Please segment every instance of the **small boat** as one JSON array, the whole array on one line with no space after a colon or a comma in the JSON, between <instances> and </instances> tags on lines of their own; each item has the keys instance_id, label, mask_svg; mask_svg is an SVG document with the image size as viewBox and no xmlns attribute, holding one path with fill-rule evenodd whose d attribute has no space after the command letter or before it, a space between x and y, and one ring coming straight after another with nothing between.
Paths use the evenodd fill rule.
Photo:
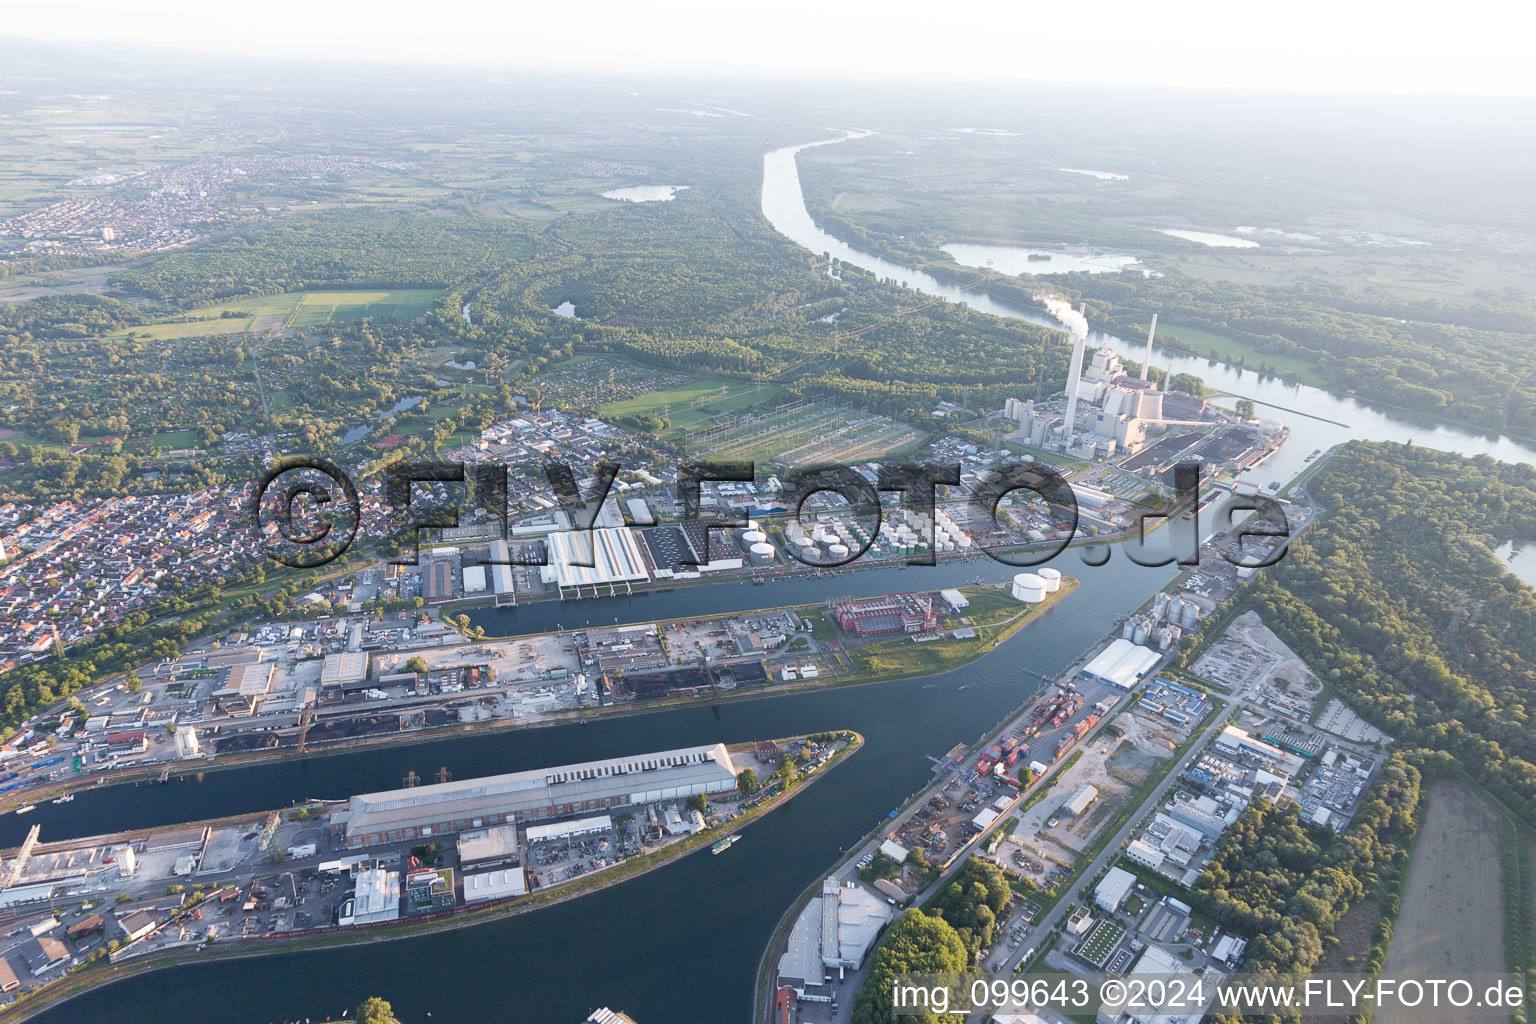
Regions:
<instances>
[{"instance_id":1,"label":"small boat","mask_svg":"<svg viewBox=\"0 0 1536 1024\"><path fill-rule=\"evenodd\" d=\"M15 813L19 815L28 813L36 809L36 804L28 804L17 809Z\"/></svg>"},{"instance_id":2,"label":"small boat","mask_svg":"<svg viewBox=\"0 0 1536 1024\"><path fill-rule=\"evenodd\" d=\"M65 793L50 802L54 804L63 804L74 801L75 797L73 793Z\"/></svg>"},{"instance_id":3,"label":"small boat","mask_svg":"<svg viewBox=\"0 0 1536 1024\"><path fill-rule=\"evenodd\" d=\"M735 834L721 839L712 844L711 851L713 855L718 855L728 849L742 838L739 834Z\"/></svg>"}]
</instances>

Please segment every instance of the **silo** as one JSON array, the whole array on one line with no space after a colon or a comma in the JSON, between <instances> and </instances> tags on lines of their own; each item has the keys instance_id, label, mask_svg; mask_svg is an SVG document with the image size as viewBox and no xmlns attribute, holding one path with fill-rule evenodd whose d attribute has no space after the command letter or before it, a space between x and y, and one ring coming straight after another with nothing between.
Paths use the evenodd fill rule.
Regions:
<instances>
[{"instance_id":1,"label":"silo","mask_svg":"<svg viewBox=\"0 0 1536 1024\"><path fill-rule=\"evenodd\" d=\"M1199 606L1193 601L1186 601L1184 605L1183 613L1180 620L1180 624L1187 628L1194 628L1198 625L1200 611Z\"/></svg>"},{"instance_id":2,"label":"silo","mask_svg":"<svg viewBox=\"0 0 1536 1024\"><path fill-rule=\"evenodd\" d=\"M775 553L773 546L765 542L758 542L751 545L750 554L751 561L756 564L765 564L773 561Z\"/></svg>"},{"instance_id":3,"label":"silo","mask_svg":"<svg viewBox=\"0 0 1536 1024\"><path fill-rule=\"evenodd\" d=\"M1145 621L1137 620L1132 639L1133 643L1140 645L1145 643L1148 637L1148 628Z\"/></svg>"},{"instance_id":4,"label":"silo","mask_svg":"<svg viewBox=\"0 0 1536 1024\"><path fill-rule=\"evenodd\" d=\"M1122 638L1129 640L1133 640L1136 625L1134 619L1127 619L1122 629Z\"/></svg>"},{"instance_id":5,"label":"silo","mask_svg":"<svg viewBox=\"0 0 1536 1024\"><path fill-rule=\"evenodd\" d=\"M1027 603L1039 603L1044 601L1046 593L1045 582L1041 577L1033 573L1021 573L1014 576L1011 593L1015 599Z\"/></svg>"},{"instance_id":6,"label":"silo","mask_svg":"<svg viewBox=\"0 0 1536 1024\"><path fill-rule=\"evenodd\" d=\"M1054 593L1060 590L1062 575L1059 570L1048 567L1039 569L1037 575L1045 581L1047 593Z\"/></svg>"},{"instance_id":7,"label":"silo","mask_svg":"<svg viewBox=\"0 0 1536 1024\"><path fill-rule=\"evenodd\" d=\"M1169 601L1169 596L1166 592L1160 591L1154 596L1153 611L1154 617L1161 618L1165 615Z\"/></svg>"}]
</instances>

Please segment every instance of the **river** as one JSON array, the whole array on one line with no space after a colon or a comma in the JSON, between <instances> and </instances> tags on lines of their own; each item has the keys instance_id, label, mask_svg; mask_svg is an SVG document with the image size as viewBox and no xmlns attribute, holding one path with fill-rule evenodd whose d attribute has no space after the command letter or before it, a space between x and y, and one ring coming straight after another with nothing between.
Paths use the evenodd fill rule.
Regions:
<instances>
[{"instance_id":1,"label":"river","mask_svg":"<svg viewBox=\"0 0 1536 1024\"><path fill-rule=\"evenodd\" d=\"M926 754L940 755L958 741L974 741L1035 691L1019 667L1050 674L1065 668L1098 638L1174 576L1173 568L1142 568L1118 552L1101 568L1087 569L1074 549L1054 563L1082 581L1077 590L982 661L942 676L676 709L639 716L283 761L206 775L203 780L82 792L70 805L43 804L25 818L0 817L0 842L14 844L33 823L53 840L80 833L84 821L92 833L270 808L309 796L335 797L395 785L412 768L425 777L444 765L460 778L719 740L734 741L848 727L866 734L866 748L744 833L744 840L720 857L695 855L611 889L520 917L447 934L327 951L176 968L102 989L41 1015L52 1024L155 1024L167 1020L251 1023L334 1016L371 993L387 996L402 1019L413 1023L502 1020L571 1024L601 1004L625 1009L643 1024L746 1022L758 958L775 922L798 893L930 776ZM838 577L839 590L927 586L954 575L1003 575L1008 569L973 563L932 568L870 570ZM679 590L692 615L719 609L714 589ZM773 595L774 587L744 587L744 595Z\"/></svg>"},{"instance_id":2,"label":"river","mask_svg":"<svg viewBox=\"0 0 1536 1024\"><path fill-rule=\"evenodd\" d=\"M1291 429L1290 437L1277 453L1250 474L1257 482L1288 481L1305 468L1308 454L1351 439L1412 441L1417 444L1467 455L1487 454L1502 461L1536 463L1536 445L1500 435L1476 431L1301 384L1290 383L1155 345L1153 365L1176 372L1190 372L1201 376L1210 388L1254 400L1263 414L1283 420ZM763 214L777 231L816 254L826 254L884 279L892 279L913 290L964 304L979 311L1061 329L1060 324L1039 308L1018 306L975 291L965 291L952 284L853 247L820 229L805 207L796 161L797 154L805 149L859 139L868 133L851 132L839 137L775 150L765 155L762 201ZM1141 361L1145 353L1144 340L1126 340L1101 331L1088 332L1089 347L1106 346L1126 357Z\"/></svg>"},{"instance_id":3,"label":"river","mask_svg":"<svg viewBox=\"0 0 1536 1024\"><path fill-rule=\"evenodd\" d=\"M49 1024L159 1024L167 1020L245 1024L334 1016L372 993L386 997L409 1024L500 1021L571 1024L601 1004L627 1011L643 1024L731 1024L748 1021L758 958L775 923L798 893L931 776L926 758L982 735L1034 692L1020 668L1054 675L1174 576L1172 567L1141 568L1118 549L1103 567L1088 568L1075 548L1052 563L1082 584L986 659L945 675L720 704L699 704L645 715L288 760L206 775L200 780L82 792L71 805L42 805L25 818L0 817L0 844L15 845L32 823L51 839L285 806L292 801L394 787L412 769L426 777L444 765L460 778L685 745L852 728L866 734L866 748L756 825L724 856L693 855L620 886L516 918L446 934L326 951L179 967L101 989L40 1015ZM832 592L873 593L1005 578L1014 570L987 560L925 567L860 570L828 579L800 578L763 586L700 586L651 595L481 611L476 620L501 634L624 619L701 615L751 607L819 601ZM1353 437L1403 438L1460 451L1536 462L1536 452L1512 441L1416 423L1346 398L1221 367L1201 371L1212 386L1287 410L1292 440L1257 475L1289 480L1311 450ZM1044 321L1040 311L1015 309L853 249L819 230L804 208L795 164L796 146L766 156L762 211L792 240L915 288L1004 316ZM1096 333L1089 339L1134 355L1138 346ZM1190 357L1161 353L1158 364L1183 370Z\"/></svg>"}]
</instances>

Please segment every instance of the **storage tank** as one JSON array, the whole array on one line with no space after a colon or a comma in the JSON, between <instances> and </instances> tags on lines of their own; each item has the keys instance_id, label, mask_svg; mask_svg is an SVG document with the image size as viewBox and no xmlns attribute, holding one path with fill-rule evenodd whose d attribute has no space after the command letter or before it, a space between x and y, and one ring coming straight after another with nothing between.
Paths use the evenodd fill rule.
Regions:
<instances>
[{"instance_id":1,"label":"storage tank","mask_svg":"<svg viewBox=\"0 0 1536 1024\"><path fill-rule=\"evenodd\" d=\"M758 542L752 544L749 550L751 561L757 564L765 564L774 560L774 548L766 542Z\"/></svg>"},{"instance_id":2,"label":"storage tank","mask_svg":"<svg viewBox=\"0 0 1536 1024\"><path fill-rule=\"evenodd\" d=\"M971 547L973 543L972 539L967 535L962 533L955 536L954 541L958 548L963 550Z\"/></svg>"},{"instance_id":3,"label":"storage tank","mask_svg":"<svg viewBox=\"0 0 1536 1024\"><path fill-rule=\"evenodd\" d=\"M840 560L848 557L850 550L847 545L839 542L834 542L828 548L828 553L833 559Z\"/></svg>"},{"instance_id":4,"label":"storage tank","mask_svg":"<svg viewBox=\"0 0 1536 1024\"><path fill-rule=\"evenodd\" d=\"M1161 618L1166 614L1169 601L1169 595L1164 592L1160 591L1154 596L1153 609L1154 616Z\"/></svg>"},{"instance_id":5,"label":"storage tank","mask_svg":"<svg viewBox=\"0 0 1536 1024\"><path fill-rule=\"evenodd\" d=\"M758 544L766 542L767 538L765 534L761 531L755 529L746 531L742 535L742 542L749 547Z\"/></svg>"},{"instance_id":6,"label":"storage tank","mask_svg":"<svg viewBox=\"0 0 1536 1024\"><path fill-rule=\"evenodd\" d=\"M1038 570L1037 574L1045 583L1047 593L1054 593L1060 590L1062 575L1060 571L1049 567L1044 567Z\"/></svg>"},{"instance_id":7,"label":"storage tank","mask_svg":"<svg viewBox=\"0 0 1536 1024\"><path fill-rule=\"evenodd\" d=\"M1014 575L1011 592L1013 597L1017 600L1027 603L1039 603L1044 601L1046 594L1046 583L1038 574L1025 572Z\"/></svg>"},{"instance_id":8,"label":"storage tank","mask_svg":"<svg viewBox=\"0 0 1536 1024\"><path fill-rule=\"evenodd\" d=\"M1137 621L1132 638L1133 643L1140 645L1144 644L1148 637L1148 628L1145 622L1141 621Z\"/></svg>"},{"instance_id":9,"label":"storage tank","mask_svg":"<svg viewBox=\"0 0 1536 1024\"><path fill-rule=\"evenodd\" d=\"M1180 624L1188 628L1193 628L1197 626L1199 619L1200 610L1198 605L1192 601L1186 601L1180 619Z\"/></svg>"},{"instance_id":10,"label":"storage tank","mask_svg":"<svg viewBox=\"0 0 1536 1024\"><path fill-rule=\"evenodd\" d=\"M1136 627L1135 620L1128 619L1125 623L1122 629L1122 638L1133 641L1134 633Z\"/></svg>"}]
</instances>

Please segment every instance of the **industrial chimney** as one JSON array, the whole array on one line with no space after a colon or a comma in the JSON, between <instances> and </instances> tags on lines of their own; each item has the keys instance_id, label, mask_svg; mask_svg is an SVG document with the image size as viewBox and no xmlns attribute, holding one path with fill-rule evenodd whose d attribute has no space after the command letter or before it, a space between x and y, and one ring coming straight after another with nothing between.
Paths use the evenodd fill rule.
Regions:
<instances>
[{"instance_id":1,"label":"industrial chimney","mask_svg":"<svg viewBox=\"0 0 1536 1024\"><path fill-rule=\"evenodd\" d=\"M1153 342L1157 325L1158 313L1153 313L1151 324L1147 338L1145 357L1141 369L1140 380L1147 381L1152 354Z\"/></svg>"}]
</instances>

